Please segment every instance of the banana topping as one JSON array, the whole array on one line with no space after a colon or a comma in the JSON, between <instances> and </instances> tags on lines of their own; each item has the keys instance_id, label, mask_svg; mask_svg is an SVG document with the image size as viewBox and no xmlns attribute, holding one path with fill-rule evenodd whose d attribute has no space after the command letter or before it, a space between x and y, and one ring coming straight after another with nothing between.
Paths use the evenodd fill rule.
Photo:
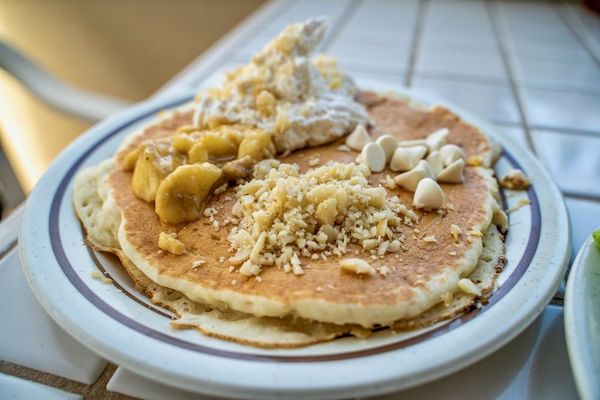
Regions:
<instances>
[{"instance_id":1,"label":"banana topping","mask_svg":"<svg viewBox=\"0 0 600 400\"><path fill-rule=\"evenodd\" d=\"M156 194L155 207L156 212L162 222L174 224L193 221L199 218L202 214L204 200L208 195L214 184L218 181L222 174L221 169L210 163L203 163L201 164L183 165L178 167L161 182Z\"/></svg>"}]
</instances>

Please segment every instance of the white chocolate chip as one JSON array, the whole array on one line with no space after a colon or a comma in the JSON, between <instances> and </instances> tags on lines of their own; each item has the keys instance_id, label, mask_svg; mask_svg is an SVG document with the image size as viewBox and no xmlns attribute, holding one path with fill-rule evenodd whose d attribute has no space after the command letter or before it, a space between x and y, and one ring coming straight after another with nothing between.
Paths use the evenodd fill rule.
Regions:
<instances>
[{"instance_id":1,"label":"white chocolate chip","mask_svg":"<svg viewBox=\"0 0 600 400\"><path fill-rule=\"evenodd\" d=\"M413 192L416 190L417 186L422 179L429 178L434 178L433 172L429 164L424 160L420 160L414 168L395 177L394 180L397 185L405 189Z\"/></svg>"},{"instance_id":2,"label":"white chocolate chip","mask_svg":"<svg viewBox=\"0 0 600 400\"><path fill-rule=\"evenodd\" d=\"M441 208L444 202L444 194L441 188L437 182L430 178L423 178L418 184L415 191L413 202L415 207L428 211Z\"/></svg>"},{"instance_id":3,"label":"white chocolate chip","mask_svg":"<svg viewBox=\"0 0 600 400\"><path fill-rule=\"evenodd\" d=\"M372 172L381 172L385 168L386 162L386 156L384 151L382 147L377 143L372 142L365 145L357 158L357 162L366 164Z\"/></svg>"},{"instance_id":4,"label":"white chocolate chip","mask_svg":"<svg viewBox=\"0 0 600 400\"><path fill-rule=\"evenodd\" d=\"M438 150L442 147L447 144L447 138L449 134L449 130L446 128L442 128L430 134L426 139L426 144L430 152Z\"/></svg>"},{"instance_id":5,"label":"white chocolate chip","mask_svg":"<svg viewBox=\"0 0 600 400\"><path fill-rule=\"evenodd\" d=\"M439 152L440 151L433 151L427 156L426 160L430 165L433 171L436 176L444 169L444 167L441 156Z\"/></svg>"},{"instance_id":6,"label":"white chocolate chip","mask_svg":"<svg viewBox=\"0 0 600 400\"><path fill-rule=\"evenodd\" d=\"M372 142L372 139L363 125L357 125L353 132L349 135L348 135L346 139L345 144L352 149L357 151L361 151L368 143Z\"/></svg>"},{"instance_id":7,"label":"white chocolate chip","mask_svg":"<svg viewBox=\"0 0 600 400\"><path fill-rule=\"evenodd\" d=\"M403 172L408 171L416 166L419 161L423 159L427 151L427 147L420 145L419 146L405 147L397 147L392 157L390 164L390 170L397 172Z\"/></svg>"},{"instance_id":8,"label":"white chocolate chip","mask_svg":"<svg viewBox=\"0 0 600 400\"><path fill-rule=\"evenodd\" d=\"M448 144L443 146L439 151L444 166L447 166L459 159L465 159L465 154L462 148L456 145L452 144Z\"/></svg>"},{"instance_id":9,"label":"white chocolate chip","mask_svg":"<svg viewBox=\"0 0 600 400\"><path fill-rule=\"evenodd\" d=\"M463 173L465 164L463 159L457 159L449 165L442 170L437 176L437 180L440 182L449 183L463 183L464 179Z\"/></svg>"},{"instance_id":10,"label":"white chocolate chip","mask_svg":"<svg viewBox=\"0 0 600 400\"><path fill-rule=\"evenodd\" d=\"M398 141L397 146L400 147L404 147L423 146L427 146L426 141L425 139L415 139L411 140L404 140Z\"/></svg>"},{"instance_id":11,"label":"white chocolate chip","mask_svg":"<svg viewBox=\"0 0 600 400\"><path fill-rule=\"evenodd\" d=\"M387 164L391 159L397 146L398 141L393 135L386 134L379 137L376 141L383 149L385 153L386 159Z\"/></svg>"}]
</instances>

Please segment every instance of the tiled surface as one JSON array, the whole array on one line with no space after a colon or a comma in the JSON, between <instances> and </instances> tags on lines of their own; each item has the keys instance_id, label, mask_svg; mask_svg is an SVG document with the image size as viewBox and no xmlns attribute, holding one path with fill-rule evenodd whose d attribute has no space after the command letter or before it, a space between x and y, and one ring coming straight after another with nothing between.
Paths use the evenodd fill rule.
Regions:
<instances>
[{"instance_id":1,"label":"tiled surface","mask_svg":"<svg viewBox=\"0 0 600 400\"><path fill-rule=\"evenodd\" d=\"M566 203L572 228L572 236L574 255L581 246L589 237L593 230L600 228L600 203L594 201L572 198L567 198Z\"/></svg>"},{"instance_id":2,"label":"tiled surface","mask_svg":"<svg viewBox=\"0 0 600 400\"><path fill-rule=\"evenodd\" d=\"M576 399L577 395L572 375L566 366L569 364L564 335L562 307L549 306L537 320L514 340L500 350L481 361L461 371L439 380L433 385L426 385L384 397L389 400L399 398L416 399L488 399L507 400L527 398L532 399ZM489 377L489 371L494 371L493 377Z\"/></svg>"},{"instance_id":3,"label":"tiled surface","mask_svg":"<svg viewBox=\"0 0 600 400\"><path fill-rule=\"evenodd\" d=\"M418 77L413 82L413 86L426 92L433 94L458 105L471 112L487 119L493 122L503 122L515 124L521 124L521 119L510 88L506 85L488 84L479 82L439 79L422 78Z\"/></svg>"},{"instance_id":4,"label":"tiled surface","mask_svg":"<svg viewBox=\"0 0 600 400\"><path fill-rule=\"evenodd\" d=\"M0 399L29 400L33 399L56 400L75 400L82 399L82 396L75 394L66 392L61 390L8 375L0 374Z\"/></svg>"},{"instance_id":5,"label":"tiled surface","mask_svg":"<svg viewBox=\"0 0 600 400\"><path fill-rule=\"evenodd\" d=\"M581 93L569 91L523 88L521 90L526 116L530 125L535 126L556 128L570 130L584 130L600 135L600 94Z\"/></svg>"},{"instance_id":6,"label":"tiled surface","mask_svg":"<svg viewBox=\"0 0 600 400\"><path fill-rule=\"evenodd\" d=\"M28 285L21 270L16 248L0 262L0 314L2 318L0 325L0 359L67 378L79 382L90 384L96 381L108 363L84 347L63 331L45 312L35 298Z\"/></svg>"},{"instance_id":7,"label":"tiled surface","mask_svg":"<svg viewBox=\"0 0 600 400\"><path fill-rule=\"evenodd\" d=\"M138 398L149 400L163 400L167 398L181 400L209 400L217 398L205 395L200 395L175 388L144 378L121 367L120 366L108 382L107 389L114 392Z\"/></svg>"},{"instance_id":8,"label":"tiled surface","mask_svg":"<svg viewBox=\"0 0 600 400\"><path fill-rule=\"evenodd\" d=\"M492 121L500 135L507 135L527 148L530 136L537 155L547 167L561 189L567 192L566 202L570 213L575 252L592 229L600 225L600 41L600 19L585 12L577 2L447 0L303 0L273 2L179 74L160 91L156 96L218 83L223 71L245 61L285 25L312 16L327 16L331 26L322 49L338 56L340 64L359 80L374 79L402 83L440 96ZM423 398L439 397L482 398L482 393L491 398L575 398L570 373L560 370L569 364L565 357L560 308L547 307L541 319L507 347L473 367L429 385L402 394L408 397ZM119 368L108 386L116 391L147 398L185 397L185 393L163 388ZM64 340L56 328L48 325L41 339ZM45 344L51 358L58 352L69 354L70 345L62 347L56 344ZM0 323L0 334L8 328ZM0 236L0 253L4 243Z\"/></svg>"},{"instance_id":9,"label":"tiled surface","mask_svg":"<svg viewBox=\"0 0 600 400\"><path fill-rule=\"evenodd\" d=\"M562 190L584 196L600 196L600 137L576 135L569 133L562 133L533 130L531 134L537 152L557 184Z\"/></svg>"}]
</instances>

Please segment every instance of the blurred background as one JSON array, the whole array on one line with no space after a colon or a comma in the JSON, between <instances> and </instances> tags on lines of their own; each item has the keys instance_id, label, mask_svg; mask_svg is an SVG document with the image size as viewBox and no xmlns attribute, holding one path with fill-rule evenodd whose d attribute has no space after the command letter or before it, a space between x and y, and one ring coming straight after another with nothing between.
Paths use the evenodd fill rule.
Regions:
<instances>
[{"instance_id":1,"label":"blurred background","mask_svg":"<svg viewBox=\"0 0 600 400\"><path fill-rule=\"evenodd\" d=\"M7 43L57 77L77 87L112 96L127 102L135 102L148 97L259 6L262 0L190 0L152 1L132 0L120 1L30 0L14 1L0 1L0 42ZM70 141L89 127L93 122L60 112L42 101L10 74L0 68L0 199L5 213L23 200L53 159Z\"/></svg>"}]
</instances>

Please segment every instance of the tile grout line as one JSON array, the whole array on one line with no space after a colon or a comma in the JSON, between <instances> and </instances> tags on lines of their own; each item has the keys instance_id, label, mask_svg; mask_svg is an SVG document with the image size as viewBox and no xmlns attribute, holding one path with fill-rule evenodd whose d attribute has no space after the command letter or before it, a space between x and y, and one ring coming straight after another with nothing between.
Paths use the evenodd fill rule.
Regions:
<instances>
[{"instance_id":1,"label":"tile grout line","mask_svg":"<svg viewBox=\"0 0 600 400\"><path fill-rule=\"evenodd\" d=\"M583 47L596 63L596 66L600 67L600 58L596 52L590 46L587 41L582 35L577 28L573 26L573 21L565 15L564 9L568 6L564 1L560 3L552 5L555 12L571 32L576 38L580 45Z\"/></svg>"},{"instance_id":2,"label":"tile grout line","mask_svg":"<svg viewBox=\"0 0 600 400\"><path fill-rule=\"evenodd\" d=\"M592 202L596 202L600 204L600 196L596 195L585 194L573 192L568 190L564 190L560 189L561 192L565 198L570 198L580 200L584 200Z\"/></svg>"},{"instance_id":3,"label":"tile grout line","mask_svg":"<svg viewBox=\"0 0 600 400\"><path fill-rule=\"evenodd\" d=\"M411 45L411 49L408 67L406 73L404 83L406 87L411 87L415 72L418 51L420 47L423 30L426 22L426 17L429 7L429 0L421 0L419 3L419 7L417 13L417 19Z\"/></svg>"},{"instance_id":4,"label":"tile grout line","mask_svg":"<svg viewBox=\"0 0 600 400\"><path fill-rule=\"evenodd\" d=\"M327 39L323 42L322 47L323 50L328 50L333 43L339 36L341 31L352 17L360 6L365 0L352 0L345 8L343 12L337 20L335 24L332 28L331 33Z\"/></svg>"},{"instance_id":5,"label":"tile grout line","mask_svg":"<svg viewBox=\"0 0 600 400\"><path fill-rule=\"evenodd\" d=\"M494 34L500 50L502 61L509 79L510 86L517 108L517 109L522 121L522 127L525 133L528 146L534 155L537 155L529 126L527 120L522 99L519 92L509 60L509 54L507 50L497 18L496 8L498 3L495 1L491 3L486 2L485 7L489 16Z\"/></svg>"}]
</instances>

